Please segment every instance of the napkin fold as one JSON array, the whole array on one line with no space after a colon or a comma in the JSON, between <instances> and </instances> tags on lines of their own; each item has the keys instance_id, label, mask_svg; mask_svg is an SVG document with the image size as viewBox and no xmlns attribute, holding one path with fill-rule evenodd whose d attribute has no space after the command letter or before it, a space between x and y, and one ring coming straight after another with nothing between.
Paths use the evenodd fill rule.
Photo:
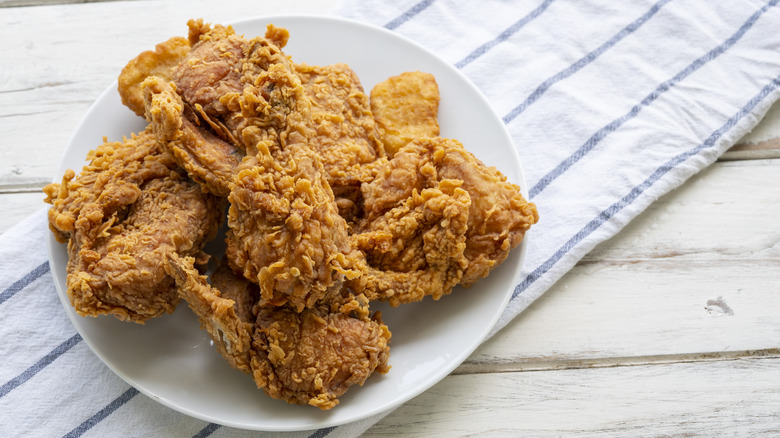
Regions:
<instances>
[{"instance_id":1,"label":"napkin fold","mask_svg":"<svg viewBox=\"0 0 780 438\"><path fill-rule=\"evenodd\" d=\"M332 14L382 26L419 43L460 69L484 94L506 124L520 155L531 200L538 206L541 220L528 234L524 274L494 332L500 329L542 294L592 248L617 233L652 202L704 168L755 126L780 94L780 44L778 0L752 1L669 0L620 2L605 0L551 0L462 2L451 0L342 0ZM0 436L113 436L119 431L135 436L259 436L256 432L241 431L188 417L141 395L102 364L72 327L59 302L48 265L46 213L44 208L0 236L0 358L0 412L8 421L0 421ZM267 436L302 437L348 437L360 435L387 413L355 423L319 430Z\"/></svg>"}]
</instances>

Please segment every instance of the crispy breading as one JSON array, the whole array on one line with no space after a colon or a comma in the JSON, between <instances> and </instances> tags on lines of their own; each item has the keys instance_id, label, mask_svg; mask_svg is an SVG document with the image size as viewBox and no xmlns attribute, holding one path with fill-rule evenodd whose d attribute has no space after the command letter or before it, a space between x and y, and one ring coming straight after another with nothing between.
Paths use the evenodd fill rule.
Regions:
<instances>
[{"instance_id":1,"label":"crispy breading","mask_svg":"<svg viewBox=\"0 0 780 438\"><path fill-rule=\"evenodd\" d=\"M237 147L235 141L226 141L225 137L231 138L228 133L219 126L208 126L205 118L198 117L189 105L185 104L176 92L171 83L165 82L156 77L150 77L143 82L147 117L160 143L188 173L193 180L201 184L205 191L225 198L230 192L235 170L245 154L242 148ZM216 132L224 134L219 137Z\"/></svg>"},{"instance_id":2,"label":"crispy breading","mask_svg":"<svg viewBox=\"0 0 780 438\"><path fill-rule=\"evenodd\" d=\"M414 140L399 150L372 182L363 185L365 217L356 230L353 239L366 256L363 275L347 283L350 287L372 299L386 300L392 305L421 300L427 295L437 299L450 292L456 284L471 285L505 260L511 249L519 245L530 226L538 221L536 207L524 199L518 186L508 182L498 170L486 166L456 141L439 137Z\"/></svg>"},{"instance_id":3,"label":"crispy breading","mask_svg":"<svg viewBox=\"0 0 780 438\"><path fill-rule=\"evenodd\" d=\"M262 37L247 39L222 26L209 26L198 20L189 22L192 50L173 72L173 86L166 91L164 84L149 84L149 119L164 140L175 146L181 144L183 152L174 154L191 174L209 190L217 185L230 201L226 253L232 268L259 285L264 299L275 305L288 304L299 310L309 307L340 288L345 275L356 276L348 267L348 256L353 253L349 243L346 221L338 215L338 208L319 154L311 145L315 134L311 103L290 60L272 40ZM196 132L210 131L228 144L238 146L246 155L240 164L219 157L230 148L211 147L213 142L176 142L186 125L188 109L193 115L191 127ZM276 28L268 30L270 35L278 37L284 33ZM212 172L224 165L225 172Z\"/></svg>"},{"instance_id":4,"label":"crispy breading","mask_svg":"<svg viewBox=\"0 0 780 438\"><path fill-rule=\"evenodd\" d=\"M304 64L296 64L295 69L303 84L306 94L312 105L312 121L315 131L312 144L322 160L327 179L334 193L341 215L349 221L356 216L360 207L360 184L369 180L372 175L366 166L385 155L384 148L378 138L374 118L370 108L369 100L355 72L347 64L336 64L325 66L315 66Z\"/></svg>"},{"instance_id":5,"label":"crispy breading","mask_svg":"<svg viewBox=\"0 0 780 438\"><path fill-rule=\"evenodd\" d=\"M439 135L438 108L440 99L438 87L435 78L431 73L417 72L406 72L388 79L375 85L370 94L370 105L380 132L380 138L384 145L387 155L391 157L402 147L416 138L435 137Z\"/></svg>"},{"instance_id":6,"label":"crispy breading","mask_svg":"<svg viewBox=\"0 0 780 438\"><path fill-rule=\"evenodd\" d=\"M378 313L369 318L366 313L344 313L330 309L325 304L299 312L289 307L268 306L257 302L251 315L247 311L249 302L259 294L257 286L221 267L212 276L212 284L193 267L193 259L179 257L171 253L166 262L166 270L175 278L181 295L189 304L214 342L218 350L233 367L251 374L257 386L270 396L291 403L312 405L324 410L330 409L339 403L339 399L352 385L362 385L373 372L386 373L388 369L390 332Z\"/></svg>"},{"instance_id":7,"label":"crispy breading","mask_svg":"<svg viewBox=\"0 0 780 438\"><path fill-rule=\"evenodd\" d=\"M147 77L156 76L166 81L171 79L172 69L186 56L190 49L188 39L181 37L174 37L156 45L155 50L144 51L130 61L123 69L118 78L118 90L122 103L139 116L144 117L143 88L141 84Z\"/></svg>"},{"instance_id":8,"label":"crispy breading","mask_svg":"<svg viewBox=\"0 0 780 438\"><path fill-rule=\"evenodd\" d=\"M82 316L110 314L121 320L142 323L151 318L173 311L179 299L172 279L165 274L162 263L167 253L175 253L195 257L203 264L209 257L201 251L204 243L215 235L223 216L224 202L220 199L206 194L182 172L168 154L160 149L151 130L147 130L122 142L105 143L88 155L90 161L77 177L69 170L61 184L47 185L48 202L54 204L49 212L50 226L58 238L68 238L67 292L74 309Z\"/></svg>"}]
</instances>

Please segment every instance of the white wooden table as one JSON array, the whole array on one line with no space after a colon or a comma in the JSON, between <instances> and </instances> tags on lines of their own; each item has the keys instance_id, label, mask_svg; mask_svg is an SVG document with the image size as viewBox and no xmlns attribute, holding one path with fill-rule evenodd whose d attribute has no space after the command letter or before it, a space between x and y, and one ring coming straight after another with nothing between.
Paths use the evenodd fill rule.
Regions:
<instances>
[{"instance_id":1,"label":"white wooden table","mask_svg":"<svg viewBox=\"0 0 780 438\"><path fill-rule=\"evenodd\" d=\"M482 347L445 380L392 413L368 431L367 436L519 435L682 436L780 436L780 159L780 108L779 104L756 129L715 164L657 202L617 236L594 250L537 302ZM0 0L0 233L43 206L41 188L51 180L69 137L89 106L114 79L127 60L174 34L182 34L186 19L199 16L218 23L252 15L283 13L324 13L335 0L188 2L128 1L60 4L51 0Z\"/></svg>"}]
</instances>

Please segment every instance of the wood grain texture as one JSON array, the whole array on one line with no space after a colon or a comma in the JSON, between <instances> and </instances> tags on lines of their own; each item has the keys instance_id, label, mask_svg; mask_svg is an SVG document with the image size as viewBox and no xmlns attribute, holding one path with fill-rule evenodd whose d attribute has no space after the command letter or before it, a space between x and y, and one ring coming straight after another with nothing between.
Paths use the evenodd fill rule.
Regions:
<instances>
[{"instance_id":1,"label":"wood grain texture","mask_svg":"<svg viewBox=\"0 0 780 438\"><path fill-rule=\"evenodd\" d=\"M549 372L523 372L457 375L448 377L428 391L407 403L376 424L363 437L372 438L392 436L437 437L465 437L469 436L492 437L520 436L543 437L573 436L582 437L709 437L716 436L775 437L780 431L780 378L777 371L780 367L780 357L758 359L746 359L701 363L683 363L596 369L578 369Z\"/></svg>"},{"instance_id":2,"label":"wood grain texture","mask_svg":"<svg viewBox=\"0 0 780 438\"><path fill-rule=\"evenodd\" d=\"M0 123L3 127L3 146L0 150L0 191L34 192L50 182L70 137L90 106L104 90L112 85L121 69L129 59L171 36L185 34L187 18L200 17L213 22L224 22L245 16L293 13L324 13L336 1L296 0L273 0L260 3L247 0L222 2L218 8L208 1L160 1L139 0L84 3L0 9L0 51L3 55L3 67L0 71ZM762 129L745 137L741 150L726 153L726 159L754 159L780 156L780 144L751 146L752 142L769 135ZM773 108L769 115L779 112ZM165 20L154 19L164 15ZM72 29L80 29L77 35Z\"/></svg>"},{"instance_id":3,"label":"wood grain texture","mask_svg":"<svg viewBox=\"0 0 780 438\"><path fill-rule=\"evenodd\" d=\"M107 1L121 1L119 0L0 0L0 8L15 7L27 7L42 6L66 4L93 3Z\"/></svg>"}]
</instances>

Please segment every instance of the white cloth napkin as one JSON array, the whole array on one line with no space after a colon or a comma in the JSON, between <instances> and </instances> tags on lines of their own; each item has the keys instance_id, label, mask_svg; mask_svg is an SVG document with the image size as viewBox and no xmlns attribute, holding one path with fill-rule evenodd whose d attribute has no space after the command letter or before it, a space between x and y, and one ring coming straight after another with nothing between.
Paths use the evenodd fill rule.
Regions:
<instances>
[{"instance_id":1,"label":"white cloth napkin","mask_svg":"<svg viewBox=\"0 0 780 438\"><path fill-rule=\"evenodd\" d=\"M501 328L549 288L589 250L618 232L652 202L707 166L757 123L780 94L780 14L775 1L658 0L615 1L607 0L491 0L476 2L437 0L343 0L332 13L385 27L420 43L463 71L482 91L509 128L522 160L532 202L537 204L541 219L529 234L525 273L496 329ZM218 437L259 435L194 419L169 409L138 393L105 367L91 352L66 318L57 297L47 262L45 213L44 209L0 236L0 334L0 411L4 420L0 422L0 436L112 436L117 435ZM381 418L384 414L354 424L279 436L356 437Z\"/></svg>"}]
</instances>

